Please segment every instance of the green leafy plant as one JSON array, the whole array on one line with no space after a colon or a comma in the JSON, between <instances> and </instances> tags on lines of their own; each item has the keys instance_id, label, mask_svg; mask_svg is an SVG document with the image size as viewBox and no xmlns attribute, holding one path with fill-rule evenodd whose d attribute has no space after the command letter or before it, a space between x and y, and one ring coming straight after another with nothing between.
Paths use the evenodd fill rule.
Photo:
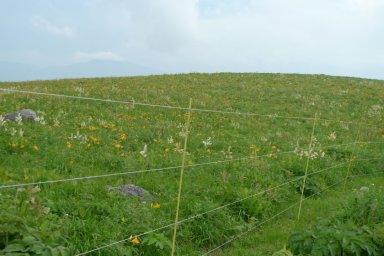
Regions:
<instances>
[{"instance_id":1,"label":"green leafy plant","mask_svg":"<svg viewBox=\"0 0 384 256\"><path fill-rule=\"evenodd\" d=\"M165 255L169 254L172 244L168 237L161 233L150 233L152 234L145 235L142 240L143 251L148 255L161 255L159 254Z\"/></svg>"},{"instance_id":2,"label":"green leafy plant","mask_svg":"<svg viewBox=\"0 0 384 256\"><path fill-rule=\"evenodd\" d=\"M304 232L292 234L288 240L290 250L296 255L318 255L324 256L333 255L331 256L340 255L373 255L377 256L381 255L378 245L375 242L373 238L373 232L368 226L357 227L353 224L349 223L346 224L340 223L339 224L330 226L319 226L312 230Z\"/></svg>"}]
</instances>

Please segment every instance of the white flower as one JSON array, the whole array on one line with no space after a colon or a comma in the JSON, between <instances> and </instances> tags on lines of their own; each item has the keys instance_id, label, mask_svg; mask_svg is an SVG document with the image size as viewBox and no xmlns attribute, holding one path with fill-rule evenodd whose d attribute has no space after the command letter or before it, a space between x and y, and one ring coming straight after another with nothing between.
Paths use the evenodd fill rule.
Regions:
<instances>
[{"instance_id":1,"label":"white flower","mask_svg":"<svg viewBox=\"0 0 384 256\"><path fill-rule=\"evenodd\" d=\"M367 111L369 117L371 117L380 116L383 109L384 108L380 105L372 105L370 109L368 111L368 113Z\"/></svg>"},{"instance_id":2,"label":"white flower","mask_svg":"<svg viewBox=\"0 0 384 256\"><path fill-rule=\"evenodd\" d=\"M56 118L54 120L54 126L59 126L60 124L59 120Z\"/></svg>"},{"instance_id":3,"label":"white flower","mask_svg":"<svg viewBox=\"0 0 384 256\"><path fill-rule=\"evenodd\" d=\"M0 126L5 126L6 124L6 122L3 116L1 114L0 117Z\"/></svg>"},{"instance_id":4,"label":"white flower","mask_svg":"<svg viewBox=\"0 0 384 256\"><path fill-rule=\"evenodd\" d=\"M225 158L230 160L233 159L231 148L231 146L228 146L227 150L226 151L222 150L224 151L220 151L224 154Z\"/></svg>"},{"instance_id":5,"label":"white flower","mask_svg":"<svg viewBox=\"0 0 384 256\"><path fill-rule=\"evenodd\" d=\"M202 143L203 143L205 147L207 147L212 145L212 142L211 137L209 137L204 141L203 139Z\"/></svg>"},{"instance_id":6,"label":"white flower","mask_svg":"<svg viewBox=\"0 0 384 256\"><path fill-rule=\"evenodd\" d=\"M172 136L171 135L168 139L167 137L167 141L169 144L173 144L174 142L174 140Z\"/></svg>"},{"instance_id":7,"label":"white flower","mask_svg":"<svg viewBox=\"0 0 384 256\"><path fill-rule=\"evenodd\" d=\"M312 160L314 160L320 157L321 158L323 158L325 156L325 152L320 149L321 145L315 137L314 137L309 149L303 149L299 147L299 143L297 141L297 145L294 151L294 152L300 159L304 158L308 158ZM320 148L316 151L316 147Z\"/></svg>"},{"instance_id":8,"label":"white flower","mask_svg":"<svg viewBox=\"0 0 384 256\"><path fill-rule=\"evenodd\" d=\"M70 134L72 135L67 139L73 140L77 140L80 141L80 144L84 144L88 142L89 140L87 136L88 135L81 135L78 130L77 132L74 136L74 134Z\"/></svg>"},{"instance_id":9,"label":"white flower","mask_svg":"<svg viewBox=\"0 0 384 256\"><path fill-rule=\"evenodd\" d=\"M80 126L82 127L80 128L85 128L86 127L86 123L83 121L82 121Z\"/></svg>"},{"instance_id":10,"label":"white flower","mask_svg":"<svg viewBox=\"0 0 384 256\"><path fill-rule=\"evenodd\" d=\"M145 159L147 156L147 144L144 144L144 147L142 151L140 151L140 153Z\"/></svg>"},{"instance_id":11,"label":"white flower","mask_svg":"<svg viewBox=\"0 0 384 256\"><path fill-rule=\"evenodd\" d=\"M19 136L22 137L23 137L24 133L23 129L21 127L19 130Z\"/></svg>"},{"instance_id":12,"label":"white flower","mask_svg":"<svg viewBox=\"0 0 384 256\"><path fill-rule=\"evenodd\" d=\"M186 137L187 133L186 128L183 124L178 124L177 128L180 128L181 129L179 133L179 136L182 137Z\"/></svg>"},{"instance_id":13,"label":"white flower","mask_svg":"<svg viewBox=\"0 0 384 256\"><path fill-rule=\"evenodd\" d=\"M22 117L20 113L18 113L18 114L15 119L15 120L17 124L18 125L22 125Z\"/></svg>"},{"instance_id":14,"label":"white flower","mask_svg":"<svg viewBox=\"0 0 384 256\"><path fill-rule=\"evenodd\" d=\"M75 87L74 89L79 95L84 94L85 91L84 88L80 87Z\"/></svg>"},{"instance_id":15,"label":"white flower","mask_svg":"<svg viewBox=\"0 0 384 256\"><path fill-rule=\"evenodd\" d=\"M336 140L336 133L334 130L333 132L329 134L328 139L332 141Z\"/></svg>"},{"instance_id":16,"label":"white flower","mask_svg":"<svg viewBox=\"0 0 384 256\"><path fill-rule=\"evenodd\" d=\"M103 126L107 125L107 121L99 119L96 121L100 124L99 125Z\"/></svg>"},{"instance_id":17,"label":"white flower","mask_svg":"<svg viewBox=\"0 0 384 256\"><path fill-rule=\"evenodd\" d=\"M47 124L46 123L43 116L37 116L35 119L35 121L43 125Z\"/></svg>"},{"instance_id":18,"label":"white flower","mask_svg":"<svg viewBox=\"0 0 384 256\"><path fill-rule=\"evenodd\" d=\"M268 117L272 119L278 117L278 114L274 113L276 114L269 114Z\"/></svg>"},{"instance_id":19,"label":"white flower","mask_svg":"<svg viewBox=\"0 0 384 256\"><path fill-rule=\"evenodd\" d=\"M18 132L17 131L16 129L12 127L10 131L10 135L12 136L16 136L14 135Z\"/></svg>"}]
</instances>

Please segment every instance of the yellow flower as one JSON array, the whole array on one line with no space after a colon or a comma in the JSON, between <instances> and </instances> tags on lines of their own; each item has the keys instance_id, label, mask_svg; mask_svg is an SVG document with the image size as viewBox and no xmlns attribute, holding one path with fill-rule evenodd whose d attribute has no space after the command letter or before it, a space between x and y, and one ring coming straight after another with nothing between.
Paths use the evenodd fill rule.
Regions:
<instances>
[{"instance_id":1,"label":"yellow flower","mask_svg":"<svg viewBox=\"0 0 384 256\"><path fill-rule=\"evenodd\" d=\"M166 147L165 152L169 152L173 149L168 148L167 149Z\"/></svg>"},{"instance_id":2,"label":"yellow flower","mask_svg":"<svg viewBox=\"0 0 384 256\"><path fill-rule=\"evenodd\" d=\"M151 203L151 207L155 209L159 209L161 207L160 204L156 203L152 204L154 203Z\"/></svg>"},{"instance_id":3,"label":"yellow flower","mask_svg":"<svg viewBox=\"0 0 384 256\"><path fill-rule=\"evenodd\" d=\"M91 135L90 137L89 135L89 139L94 143L97 144L101 143L100 142L99 138L95 137Z\"/></svg>"},{"instance_id":4,"label":"yellow flower","mask_svg":"<svg viewBox=\"0 0 384 256\"><path fill-rule=\"evenodd\" d=\"M38 151L39 149L39 147L35 145L33 146L32 147L33 152L34 151Z\"/></svg>"},{"instance_id":5,"label":"yellow flower","mask_svg":"<svg viewBox=\"0 0 384 256\"><path fill-rule=\"evenodd\" d=\"M123 140L121 141L126 140L126 134L122 133L120 137L120 139Z\"/></svg>"},{"instance_id":6,"label":"yellow flower","mask_svg":"<svg viewBox=\"0 0 384 256\"><path fill-rule=\"evenodd\" d=\"M272 148L273 150L277 149L277 146L273 145Z\"/></svg>"},{"instance_id":7,"label":"yellow flower","mask_svg":"<svg viewBox=\"0 0 384 256\"><path fill-rule=\"evenodd\" d=\"M134 236L130 236L129 241L131 243L135 245L140 244L140 241L137 236L133 237Z\"/></svg>"},{"instance_id":8,"label":"yellow flower","mask_svg":"<svg viewBox=\"0 0 384 256\"><path fill-rule=\"evenodd\" d=\"M11 145L10 143L11 148L16 148L17 146L17 144L16 143L12 143Z\"/></svg>"},{"instance_id":9,"label":"yellow flower","mask_svg":"<svg viewBox=\"0 0 384 256\"><path fill-rule=\"evenodd\" d=\"M115 144L114 147L117 148L121 148L122 147L121 144Z\"/></svg>"},{"instance_id":10,"label":"yellow flower","mask_svg":"<svg viewBox=\"0 0 384 256\"><path fill-rule=\"evenodd\" d=\"M87 146L85 147L90 148L91 146L91 144L89 143L85 145Z\"/></svg>"},{"instance_id":11,"label":"yellow flower","mask_svg":"<svg viewBox=\"0 0 384 256\"><path fill-rule=\"evenodd\" d=\"M109 129L107 128L111 128L115 127L115 125L111 123L106 123L108 124L103 125L103 127Z\"/></svg>"},{"instance_id":12,"label":"yellow flower","mask_svg":"<svg viewBox=\"0 0 384 256\"><path fill-rule=\"evenodd\" d=\"M96 127L93 126L89 126L89 130L92 131L96 130Z\"/></svg>"},{"instance_id":13,"label":"yellow flower","mask_svg":"<svg viewBox=\"0 0 384 256\"><path fill-rule=\"evenodd\" d=\"M71 142L67 141L66 145L68 146L66 147L70 149L72 146Z\"/></svg>"},{"instance_id":14,"label":"yellow flower","mask_svg":"<svg viewBox=\"0 0 384 256\"><path fill-rule=\"evenodd\" d=\"M19 147L20 149L24 149L25 146L21 144Z\"/></svg>"}]
</instances>

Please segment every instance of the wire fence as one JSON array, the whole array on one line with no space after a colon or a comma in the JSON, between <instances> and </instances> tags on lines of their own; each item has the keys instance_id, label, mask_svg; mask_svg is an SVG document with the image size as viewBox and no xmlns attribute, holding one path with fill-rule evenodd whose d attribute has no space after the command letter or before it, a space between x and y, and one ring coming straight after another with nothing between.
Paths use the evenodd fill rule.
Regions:
<instances>
[{"instance_id":1,"label":"wire fence","mask_svg":"<svg viewBox=\"0 0 384 256\"><path fill-rule=\"evenodd\" d=\"M262 225L282 215L294 207L300 204L298 218L300 217L301 206L303 202L336 186L342 182L346 182L350 178L357 177L360 175L350 175L350 169L353 163L357 161L365 161L382 160L384 157L361 158L357 158L355 153L357 145L375 145L384 144L384 141L362 141L359 130L354 142L322 146L318 146L314 145L314 139L315 125L317 121L322 121L349 124L361 125L361 123L333 119L329 119L318 117L316 113L315 117L287 116L272 114L265 114L245 112L208 109L194 108L190 105L189 108L167 105L154 104L131 101L126 101L98 98L49 93L21 90L9 88L0 88L2 92L36 95L70 99L121 104L129 104L135 106L139 106L188 111L189 115L193 112L212 113L228 115L250 116L270 118L277 118L290 120L313 121L312 133L308 147L308 153L318 149L324 150L324 149L350 146L354 146L353 152L348 157L347 161L310 172L308 168L311 157L310 153L306 155L306 164L304 176L299 176L274 186L227 203L188 217L178 221L178 215L182 189L182 176L185 168L189 169L206 166L240 161L257 160L263 158L269 158L280 155L297 154L296 150L291 150L280 152L276 152L263 155L255 155L244 157L190 164L185 164L184 160L187 149L187 142L188 130L185 138L184 151L184 156L181 165L172 166L112 173L105 173L94 175L28 182L23 183L5 184L0 184L0 189L7 189L38 185L98 179L112 177L173 170L181 170L180 175L178 195L178 201L176 211L176 220L170 223L136 235L134 237L140 237L169 228L174 228L174 236L172 250L172 256L176 249L177 227L187 222L255 197L277 189L292 183L304 180L301 189L301 197L299 201L266 219L246 231L234 236L225 242L203 254L207 255L215 251L220 249L234 241L257 229ZM346 177L341 180L310 196L304 197L304 190L306 186L306 179L311 176L318 175L327 171L344 166L348 165ZM129 241L129 237L123 239L111 242L77 254L77 256L86 255ZM359 176L369 175L373 174L362 174ZM383 127L378 125L375 124L376 127ZM383 173L378 171L376 174ZM133 229L131 234L135 233Z\"/></svg>"},{"instance_id":2,"label":"wire fence","mask_svg":"<svg viewBox=\"0 0 384 256\"><path fill-rule=\"evenodd\" d=\"M8 184L4 184L0 185L0 189L14 188L38 185L67 182L96 179L112 177L117 176L123 176L137 174L152 172L164 171L171 170L176 170L182 168L191 168L204 166L218 164L223 164L236 161L255 160L262 158L270 158L274 156L282 155L287 154L293 154L296 152L293 150L287 151L268 154L257 156L251 156L232 159L222 160L195 164L174 166L157 168L141 170L133 170L125 172L111 173L96 175L77 177L62 179L51 180L30 182L26 183ZM384 144L384 142L355 142L353 143L338 144L319 147L317 149L323 149L342 146L360 144ZM370 158L368 159L357 159L357 161L376 160L384 158ZM343 165L347 163L342 163L339 165Z\"/></svg>"},{"instance_id":3,"label":"wire fence","mask_svg":"<svg viewBox=\"0 0 384 256\"><path fill-rule=\"evenodd\" d=\"M210 109L192 108L175 106L167 105L156 104L137 102L133 100L131 101L126 101L110 99L99 98L69 95L62 94L41 92L21 90L9 88L0 88L0 91L11 93L18 93L35 95L56 97L60 98L64 98L82 100L101 102L123 104L128 104L134 106L140 106L158 108L170 109L187 111L211 113L233 115L251 116L260 117L271 118L288 119L308 121L312 121L315 119L322 121L341 123L349 124L353 124L356 122L316 117L289 116L280 115L276 114L264 114L247 112L235 111L229 111ZM382 126L376 126L379 127L384 127Z\"/></svg>"}]
</instances>

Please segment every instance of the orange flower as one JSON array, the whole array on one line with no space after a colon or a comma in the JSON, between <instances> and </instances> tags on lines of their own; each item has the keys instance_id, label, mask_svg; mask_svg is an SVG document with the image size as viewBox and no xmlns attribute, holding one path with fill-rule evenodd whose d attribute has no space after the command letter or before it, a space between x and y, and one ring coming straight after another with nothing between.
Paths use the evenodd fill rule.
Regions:
<instances>
[{"instance_id":1,"label":"orange flower","mask_svg":"<svg viewBox=\"0 0 384 256\"><path fill-rule=\"evenodd\" d=\"M140 241L137 236L133 237L132 234L129 239L129 242L135 245L140 244Z\"/></svg>"}]
</instances>

